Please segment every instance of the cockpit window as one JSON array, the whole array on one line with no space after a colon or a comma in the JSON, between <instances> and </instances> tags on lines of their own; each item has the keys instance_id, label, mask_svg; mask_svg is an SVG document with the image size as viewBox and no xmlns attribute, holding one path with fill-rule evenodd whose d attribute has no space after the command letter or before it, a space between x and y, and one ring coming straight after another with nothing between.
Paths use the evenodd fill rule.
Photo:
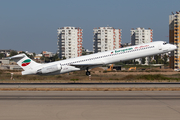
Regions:
<instances>
[{"instance_id":1,"label":"cockpit window","mask_svg":"<svg viewBox=\"0 0 180 120\"><path fill-rule=\"evenodd\" d=\"M164 42L163 45L166 45L166 42Z\"/></svg>"}]
</instances>

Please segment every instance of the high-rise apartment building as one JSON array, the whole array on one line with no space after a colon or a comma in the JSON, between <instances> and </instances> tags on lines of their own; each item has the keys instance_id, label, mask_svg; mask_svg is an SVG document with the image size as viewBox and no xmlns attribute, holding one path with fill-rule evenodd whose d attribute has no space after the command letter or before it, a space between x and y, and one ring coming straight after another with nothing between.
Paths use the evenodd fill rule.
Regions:
<instances>
[{"instance_id":1,"label":"high-rise apartment building","mask_svg":"<svg viewBox=\"0 0 180 120\"><path fill-rule=\"evenodd\" d=\"M169 15L169 43L173 44L177 46L177 50L176 50L172 52L171 51L170 61L169 59L169 64L170 68L176 69L180 69L180 12L176 12L175 15L173 12L172 15Z\"/></svg>"},{"instance_id":2,"label":"high-rise apartment building","mask_svg":"<svg viewBox=\"0 0 180 120\"><path fill-rule=\"evenodd\" d=\"M121 47L121 31L123 30L119 29L115 29L112 27L98 27L100 28L95 28L93 29L94 33L93 46L93 51L94 53L107 51L110 50L116 49Z\"/></svg>"},{"instance_id":3,"label":"high-rise apartment building","mask_svg":"<svg viewBox=\"0 0 180 120\"><path fill-rule=\"evenodd\" d=\"M58 33L58 40L57 45L58 43L58 49L57 53L58 53L60 59L62 59L66 58L66 59L78 57L82 55L82 32L83 30L79 28L71 27L62 27L57 29Z\"/></svg>"},{"instance_id":4,"label":"high-rise apartment building","mask_svg":"<svg viewBox=\"0 0 180 120\"><path fill-rule=\"evenodd\" d=\"M133 29L132 27L131 32L131 43L132 45L136 45L146 43L152 42L153 38L153 30L149 28L150 29L146 29L138 27L139 28Z\"/></svg>"},{"instance_id":5,"label":"high-rise apartment building","mask_svg":"<svg viewBox=\"0 0 180 120\"><path fill-rule=\"evenodd\" d=\"M146 29L138 27L139 28L134 29L133 27L131 30L131 45L136 45L146 43L152 42L153 38L153 30L149 28L150 29ZM142 65L142 59L141 58L139 59L135 59L135 61L138 61L140 65L141 63ZM145 64L148 64L148 57L146 57L145 60Z\"/></svg>"}]
</instances>

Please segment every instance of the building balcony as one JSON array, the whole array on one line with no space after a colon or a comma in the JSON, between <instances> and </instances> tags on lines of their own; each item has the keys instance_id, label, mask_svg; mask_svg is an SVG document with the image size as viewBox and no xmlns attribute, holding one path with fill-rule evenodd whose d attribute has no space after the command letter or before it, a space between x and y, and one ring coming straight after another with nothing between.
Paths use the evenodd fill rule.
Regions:
<instances>
[{"instance_id":1,"label":"building balcony","mask_svg":"<svg viewBox=\"0 0 180 120\"><path fill-rule=\"evenodd\" d=\"M178 25L174 25L175 29L176 28L180 27Z\"/></svg>"},{"instance_id":2,"label":"building balcony","mask_svg":"<svg viewBox=\"0 0 180 120\"><path fill-rule=\"evenodd\" d=\"M177 34L178 32L178 30L174 30L174 33Z\"/></svg>"},{"instance_id":3,"label":"building balcony","mask_svg":"<svg viewBox=\"0 0 180 120\"><path fill-rule=\"evenodd\" d=\"M175 18L174 21L179 21L179 19L177 18Z\"/></svg>"},{"instance_id":4,"label":"building balcony","mask_svg":"<svg viewBox=\"0 0 180 120\"><path fill-rule=\"evenodd\" d=\"M174 39L178 39L178 36L175 36Z\"/></svg>"},{"instance_id":5,"label":"building balcony","mask_svg":"<svg viewBox=\"0 0 180 120\"><path fill-rule=\"evenodd\" d=\"M175 25L179 24L179 22L174 22Z\"/></svg>"},{"instance_id":6,"label":"building balcony","mask_svg":"<svg viewBox=\"0 0 180 120\"><path fill-rule=\"evenodd\" d=\"M176 35L180 34L178 32L174 32L174 35L178 36Z\"/></svg>"}]
</instances>

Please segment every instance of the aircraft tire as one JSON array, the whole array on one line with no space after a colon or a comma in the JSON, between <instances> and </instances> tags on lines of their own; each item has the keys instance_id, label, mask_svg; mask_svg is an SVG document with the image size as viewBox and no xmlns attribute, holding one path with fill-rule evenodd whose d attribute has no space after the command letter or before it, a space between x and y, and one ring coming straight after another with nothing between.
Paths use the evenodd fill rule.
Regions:
<instances>
[{"instance_id":1,"label":"aircraft tire","mask_svg":"<svg viewBox=\"0 0 180 120\"><path fill-rule=\"evenodd\" d=\"M90 74L89 70L88 72L87 70L86 75L89 76Z\"/></svg>"}]
</instances>

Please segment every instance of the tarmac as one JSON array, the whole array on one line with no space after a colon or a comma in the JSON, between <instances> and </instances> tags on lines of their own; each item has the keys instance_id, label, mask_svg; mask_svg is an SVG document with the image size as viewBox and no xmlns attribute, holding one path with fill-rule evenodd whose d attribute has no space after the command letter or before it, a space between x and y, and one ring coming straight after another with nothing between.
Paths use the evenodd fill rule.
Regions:
<instances>
[{"instance_id":1,"label":"tarmac","mask_svg":"<svg viewBox=\"0 0 180 120\"><path fill-rule=\"evenodd\" d=\"M63 120L179 120L180 116L180 91L0 91L0 119L3 120Z\"/></svg>"},{"instance_id":2,"label":"tarmac","mask_svg":"<svg viewBox=\"0 0 180 120\"><path fill-rule=\"evenodd\" d=\"M174 83L0 83L0 91L180 91L180 83L178 82Z\"/></svg>"}]
</instances>

